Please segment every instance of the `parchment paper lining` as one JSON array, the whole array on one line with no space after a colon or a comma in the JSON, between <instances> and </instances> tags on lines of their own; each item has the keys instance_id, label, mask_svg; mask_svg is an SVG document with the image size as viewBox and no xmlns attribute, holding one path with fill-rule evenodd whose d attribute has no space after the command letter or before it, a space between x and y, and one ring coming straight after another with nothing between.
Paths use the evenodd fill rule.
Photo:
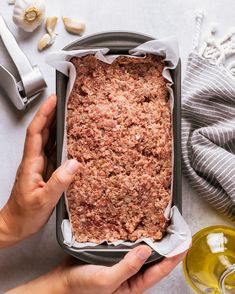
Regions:
<instances>
[{"instance_id":1,"label":"parchment paper lining","mask_svg":"<svg viewBox=\"0 0 235 294\"><path fill-rule=\"evenodd\" d=\"M149 238L142 238L134 242L128 242L121 240L114 242L106 242L110 245L116 246L122 244L128 246L142 242L146 243L154 250L160 254L168 257L176 255L188 249L191 242L191 233L187 225L176 206L172 207L170 202L165 211L165 217L170 220L170 224L167 229L167 232L162 240L155 242ZM176 67L179 59L178 46L176 39L172 37L149 41L129 51L130 55L127 56L134 58L144 58L147 53L163 56L166 65L163 71L163 75L168 82L167 85L169 91L171 104L171 108L173 111L174 100L173 91L171 87L173 83L171 77L170 70ZM102 48L98 49L79 50L65 51L61 51L52 53L47 56L46 61L57 70L69 77L66 95L66 105L76 78L76 70L70 59L75 56L80 57L92 54L98 59L106 63L111 64L119 55L106 55L110 49L107 48ZM64 243L69 247L76 248L80 251L86 251L85 247L89 246L94 247L100 244L98 244L89 242L81 243L76 242L73 236L70 220L66 219L62 221L61 227L64 239ZM62 154L62 163L67 157L66 126L65 128L63 149ZM66 206L68 207L66 196L65 198ZM174 161L173 154L172 159Z\"/></svg>"}]
</instances>

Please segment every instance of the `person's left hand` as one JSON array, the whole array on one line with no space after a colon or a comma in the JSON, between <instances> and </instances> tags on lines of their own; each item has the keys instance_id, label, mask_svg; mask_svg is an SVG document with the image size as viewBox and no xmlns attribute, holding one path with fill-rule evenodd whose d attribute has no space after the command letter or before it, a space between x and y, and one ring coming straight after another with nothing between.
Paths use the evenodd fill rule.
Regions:
<instances>
[{"instance_id":1,"label":"person's left hand","mask_svg":"<svg viewBox=\"0 0 235 294\"><path fill-rule=\"evenodd\" d=\"M74 259L70 259L49 273L9 291L5 294L12 294L31 293L38 294L42 293L49 294L105 294L141 294L168 275L183 258L187 252L182 253L174 257L166 258L162 261L149 267L144 271L140 271L141 268L150 255L152 250L147 245L141 245L129 251L120 262L110 267L87 264L77 265L77 261Z\"/></svg>"},{"instance_id":2,"label":"person's left hand","mask_svg":"<svg viewBox=\"0 0 235 294\"><path fill-rule=\"evenodd\" d=\"M23 157L17 172L15 182L9 200L0 212L0 247L4 247L12 245L29 236L35 233L46 223L52 212L62 193L66 190L73 179L76 172L79 167L79 163L74 159L67 161L54 172L48 181L45 174L47 169L47 158L45 155L44 149L49 137L50 125L54 117L56 105L56 96L52 94L40 108L27 130L25 143Z\"/></svg>"},{"instance_id":3,"label":"person's left hand","mask_svg":"<svg viewBox=\"0 0 235 294\"><path fill-rule=\"evenodd\" d=\"M152 250L146 245L140 245L128 252L120 262L110 267L91 265L84 265L76 266L76 260L70 259L71 263L68 262L60 266L57 270L57 275L61 277L62 282L64 278L64 287L60 288L61 293L86 294L141 294L167 276L182 260L187 253L187 251L175 256L169 258L165 258L160 262L152 265L142 272L140 270L144 263L151 254ZM56 270L55 272L54 271L56 277Z\"/></svg>"}]
</instances>

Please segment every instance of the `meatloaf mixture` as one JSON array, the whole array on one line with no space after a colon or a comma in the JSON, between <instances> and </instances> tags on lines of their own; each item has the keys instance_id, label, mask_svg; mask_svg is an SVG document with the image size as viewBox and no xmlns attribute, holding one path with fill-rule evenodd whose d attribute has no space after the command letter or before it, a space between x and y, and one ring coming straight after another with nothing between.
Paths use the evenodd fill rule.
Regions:
<instances>
[{"instance_id":1,"label":"meatloaf mixture","mask_svg":"<svg viewBox=\"0 0 235 294\"><path fill-rule=\"evenodd\" d=\"M81 163L81 167L67 193L69 212L73 233L77 242L94 242L122 240L134 241L142 237L149 237L155 240L161 239L167 227L167 222L164 217L164 211L170 200L172 164L172 144L171 113L169 95L166 85L166 81L162 75L164 64L161 58L153 55L142 58L119 57L110 65L98 60L92 54L81 58L73 58L72 62L76 68L77 74L75 83L67 105L67 140L68 158L75 158Z\"/></svg>"}]
</instances>

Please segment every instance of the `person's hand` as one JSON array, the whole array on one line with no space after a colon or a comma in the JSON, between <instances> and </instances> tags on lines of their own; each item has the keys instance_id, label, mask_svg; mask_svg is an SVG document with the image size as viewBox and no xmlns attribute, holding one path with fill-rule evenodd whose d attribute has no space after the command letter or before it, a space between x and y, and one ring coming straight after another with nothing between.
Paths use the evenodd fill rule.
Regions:
<instances>
[{"instance_id":1,"label":"person's hand","mask_svg":"<svg viewBox=\"0 0 235 294\"><path fill-rule=\"evenodd\" d=\"M138 273L145 262L151 254L151 249L145 245L141 245L129 252L124 258L124 259L117 264L111 267L89 265L75 266L69 266L69 265L62 267L62 275L65 275L65 289L64 293L85 294L109 294L113 293L118 294L140 294L158 282L170 273L177 264L182 260L186 253L187 252L171 258L166 258L161 262L152 266L142 273Z\"/></svg>"},{"instance_id":2,"label":"person's hand","mask_svg":"<svg viewBox=\"0 0 235 294\"><path fill-rule=\"evenodd\" d=\"M49 137L50 125L54 117L56 105L56 96L52 95L48 99L40 108L27 130L25 143L23 157L17 172L15 182L9 200L0 212L0 247L5 247L14 244L38 231L47 221L51 214L62 193L66 190L73 179L80 163L73 159L67 161L53 173L49 180L46 179L46 173L48 165L48 161L45 155L44 149Z\"/></svg>"},{"instance_id":3,"label":"person's hand","mask_svg":"<svg viewBox=\"0 0 235 294\"><path fill-rule=\"evenodd\" d=\"M124 258L124 259L117 264L111 267L88 265L74 266L68 265L61 268L62 276L65 275L65 289L64 293L85 294L109 294L113 293L118 294L140 294L158 282L170 273L174 268L183 258L186 254L186 252L177 256L170 258L166 258L161 262L148 268L143 272L139 272L144 263L149 257L151 254L151 249L145 245L141 245L130 251Z\"/></svg>"},{"instance_id":4,"label":"person's hand","mask_svg":"<svg viewBox=\"0 0 235 294\"><path fill-rule=\"evenodd\" d=\"M186 254L186 252L171 258L166 258L161 262L151 266L142 272L138 272L151 254L151 249L145 245L141 245L132 250L117 264L111 267L88 265L76 265L74 259L69 263L64 264L48 274L8 292L6 294L32 293L69 294L140 294L155 284L168 275L183 258Z\"/></svg>"}]
</instances>

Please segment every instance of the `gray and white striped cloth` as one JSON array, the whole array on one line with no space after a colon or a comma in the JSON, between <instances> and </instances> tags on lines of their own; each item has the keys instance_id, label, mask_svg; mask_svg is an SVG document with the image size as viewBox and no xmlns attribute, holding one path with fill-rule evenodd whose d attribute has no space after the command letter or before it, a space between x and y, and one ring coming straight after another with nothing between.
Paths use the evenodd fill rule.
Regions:
<instances>
[{"instance_id":1,"label":"gray and white striped cloth","mask_svg":"<svg viewBox=\"0 0 235 294\"><path fill-rule=\"evenodd\" d=\"M221 213L227 215L230 219L235 220L235 81L234 72L225 67L223 62L228 51L226 48L223 58L217 59L222 54L213 54L219 50L212 45L208 54L199 54L198 49L189 55L188 63L186 71L186 76L182 88L182 148L183 170L191 185L197 192ZM230 57L235 52L229 52ZM222 45L227 42L220 42ZM204 53L206 52L204 47Z\"/></svg>"}]
</instances>

